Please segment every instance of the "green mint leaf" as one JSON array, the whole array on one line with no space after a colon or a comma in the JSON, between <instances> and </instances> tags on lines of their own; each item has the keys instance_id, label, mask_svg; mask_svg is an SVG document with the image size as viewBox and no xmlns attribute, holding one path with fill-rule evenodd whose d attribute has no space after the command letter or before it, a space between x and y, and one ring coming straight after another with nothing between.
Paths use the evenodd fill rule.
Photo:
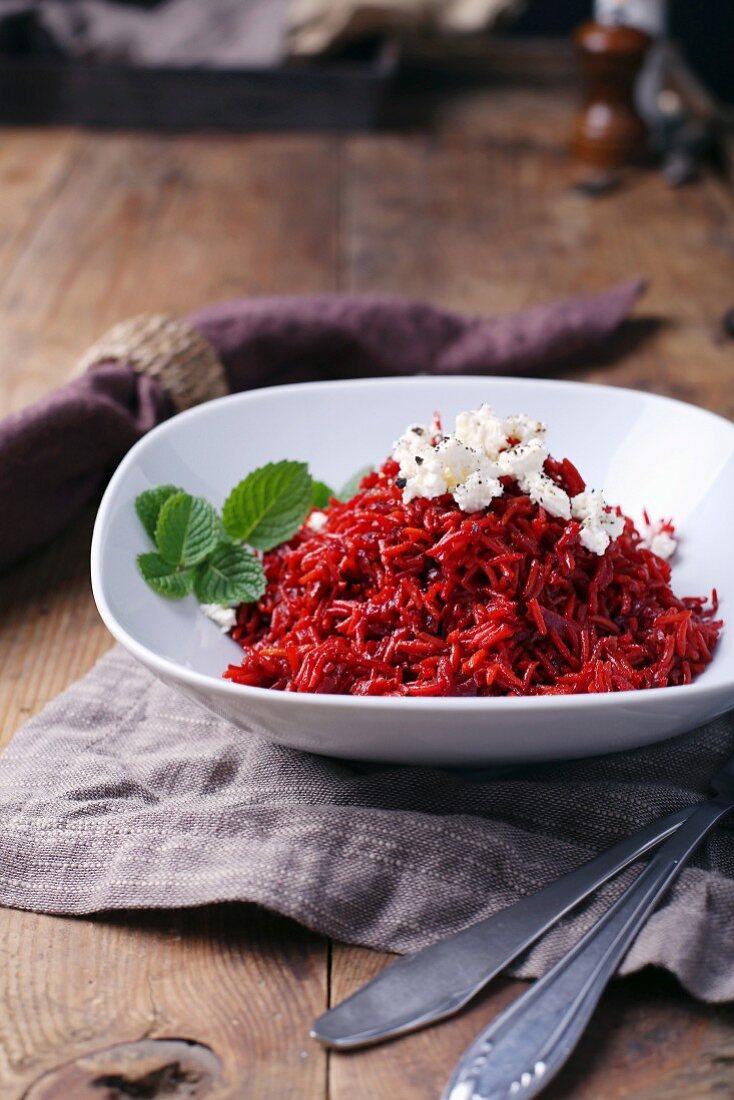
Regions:
<instances>
[{"instance_id":1,"label":"green mint leaf","mask_svg":"<svg viewBox=\"0 0 734 1100\"><path fill-rule=\"evenodd\" d=\"M311 506L317 509L322 510L328 507L330 499L336 495L328 485L321 481L313 481L312 487Z\"/></svg>"},{"instance_id":2,"label":"green mint leaf","mask_svg":"<svg viewBox=\"0 0 734 1100\"><path fill-rule=\"evenodd\" d=\"M229 535L259 549L268 550L289 540L301 525L311 507L312 482L306 463L282 461L277 463L270 463L252 472L234 488L225 502L222 515L225 528Z\"/></svg>"},{"instance_id":3,"label":"green mint leaf","mask_svg":"<svg viewBox=\"0 0 734 1100\"><path fill-rule=\"evenodd\" d=\"M228 606L243 602L255 602L263 595L266 585L266 579L260 562L242 546L226 542L220 544L209 558L200 564L195 571L194 584L196 595L201 603L217 604Z\"/></svg>"},{"instance_id":4,"label":"green mint leaf","mask_svg":"<svg viewBox=\"0 0 734 1100\"><path fill-rule=\"evenodd\" d=\"M224 526L223 520L219 514L217 514L217 544L224 542L225 543L232 543L233 541L230 537Z\"/></svg>"},{"instance_id":5,"label":"green mint leaf","mask_svg":"<svg viewBox=\"0 0 734 1100\"><path fill-rule=\"evenodd\" d=\"M136 512L144 528L151 540L155 542L155 534L158 518L163 504L172 496L182 491L179 487L169 484L155 487L145 491L138 495L135 502Z\"/></svg>"},{"instance_id":6,"label":"green mint leaf","mask_svg":"<svg viewBox=\"0 0 734 1100\"><path fill-rule=\"evenodd\" d=\"M152 552L140 554L137 558L138 567L141 574L148 584L157 594L172 599L180 599L190 594L193 590L194 577L192 569L181 569L165 561L159 554Z\"/></svg>"},{"instance_id":7,"label":"green mint leaf","mask_svg":"<svg viewBox=\"0 0 734 1100\"><path fill-rule=\"evenodd\" d=\"M341 489L337 495L337 499L342 502L346 502L352 499L358 492L361 482L365 476L373 471L373 466L366 466L357 471L345 484Z\"/></svg>"},{"instance_id":8,"label":"green mint leaf","mask_svg":"<svg viewBox=\"0 0 734 1100\"><path fill-rule=\"evenodd\" d=\"M219 521L215 509L202 497L193 497L183 491L169 498L161 508L155 532L155 542L162 558L171 565L192 566L200 562L213 551L217 543Z\"/></svg>"}]
</instances>

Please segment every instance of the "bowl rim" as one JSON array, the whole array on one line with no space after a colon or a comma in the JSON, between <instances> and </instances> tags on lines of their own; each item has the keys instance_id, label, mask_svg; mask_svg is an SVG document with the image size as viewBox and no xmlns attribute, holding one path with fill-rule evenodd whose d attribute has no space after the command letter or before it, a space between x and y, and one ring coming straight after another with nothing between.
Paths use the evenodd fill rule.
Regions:
<instances>
[{"instance_id":1,"label":"bowl rim","mask_svg":"<svg viewBox=\"0 0 734 1100\"><path fill-rule=\"evenodd\" d=\"M347 710L357 705L377 711L386 711L396 707L409 707L413 711L455 708L462 712L479 711L528 710L618 706L634 700L636 704L653 706L660 698L660 690L671 700L685 692L685 698L715 696L730 689L734 706L734 670L728 681L711 684L695 681L691 684L615 692L559 695L462 697L456 696L364 696L286 692L236 683L191 669L157 653L138 641L118 622L106 599L102 574L102 555L105 529L118 487L128 470L151 443L169 432L175 432L180 424L210 415L224 403L246 402L264 395L319 389L330 391L367 386L381 388L409 384L419 388L460 381L489 383L502 382L529 388L539 384L575 391L627 394L650 403L659 403L693 411L705 418L716 422L734 435L734 423L710 410L669 396L599 383L531 376L435 374L292 383L265 387L225 395L174 415L153 428L132 446L119 463L106 487L96 515L91 542L90 564L92 593L100 616L113 637L142 663L165 678L222 695L285 706L317 706Z\"/></svg>"}]
</instances>

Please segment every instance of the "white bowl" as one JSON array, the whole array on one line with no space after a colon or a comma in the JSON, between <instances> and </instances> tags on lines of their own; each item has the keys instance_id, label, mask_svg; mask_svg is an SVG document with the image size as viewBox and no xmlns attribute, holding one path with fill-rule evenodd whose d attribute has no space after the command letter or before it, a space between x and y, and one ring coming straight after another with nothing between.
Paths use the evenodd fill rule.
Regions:
<instances>
[{"instance_id":1,"label":"white bowl","mask_svg":"<svg viewBox=\"0 0 734 1100\"><path fill-rule=\"evenodd\" d=\"M358 468L382 461L407 423L429 419L438 408L449 425L457 412L487 402L504 414L523 411L548 422L551 453L571 458L589 482L638 521L645 506L653 517L674 517L681 541L674 565L673 587L681 595L705 595L718 588L723 618L733 615L734 593L734 425L710 413L670 399L622 389L559 381L444 376L288 385L215 400L165 422L133 446L116 471L101 502L93 537L91 568L94 595L103 620L117 640L167 685L250 733L313 752L356 759L458 765L552 759L593 755L645 744L694 728L734 705L734 629L725 630L712 663L693 685L601 695L515 698L373 698L285 693L233 684L220 678L228 663L239 661L240 648L200 613L193 596L176 604L156 596L137 574L135 556L150 547L132 506L137 494L155 484L172 482L221 506L227 491L252 469L269 460L288 458L308 461L314 476L339 486Z\"/></svg>"}]
</instances>

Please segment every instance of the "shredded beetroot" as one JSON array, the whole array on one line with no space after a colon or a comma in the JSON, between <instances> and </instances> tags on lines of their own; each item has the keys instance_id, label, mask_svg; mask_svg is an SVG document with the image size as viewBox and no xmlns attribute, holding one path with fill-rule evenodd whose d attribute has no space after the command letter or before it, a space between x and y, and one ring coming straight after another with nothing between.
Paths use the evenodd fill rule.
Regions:
<instances>
[{"instance_id":1,"label":"shredded beetroot","mask_svg":"<svg viewBox=\"0 0 734 1100\"><path fill-rule=\"evenodd\" d=\"M241 604L232 634L245 651L241 665L230 665L224 676L238 683L286 691L362 695L439 696L542 695L610 692L689 683L709 662L723 623L714 619L718 598L676 598L670 587L670 565L645 547L631 520L602 557L580 545L578 523L549 516L507 479L504 494L482 513L464 514L449 496L404 502L395 482L398 467L392 459L363 480L359 493L347 503L331 502L325 527L319 533L304 526L291 542L264 555L267 591L258 604ZM584 481L570 461L548 460L544 470L572 495L584 490Z\"/></svg>"}]
</instances>

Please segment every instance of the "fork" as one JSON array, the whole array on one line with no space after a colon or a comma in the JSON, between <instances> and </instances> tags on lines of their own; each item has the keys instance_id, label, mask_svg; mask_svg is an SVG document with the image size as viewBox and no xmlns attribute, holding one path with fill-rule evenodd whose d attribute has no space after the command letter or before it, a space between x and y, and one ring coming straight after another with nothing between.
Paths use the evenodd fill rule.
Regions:
<instances>
[{"instance_id":1,"label":"fork","mask_svg":"<svg viewBox=\"0 0 734 1100\"><path fill-rule=\"evenodd\" d=\"M529 1100L545 1088L568 1060L587 1025L604 990L651 912L704 838L734 807L734 760L732 756L710 783L717 796L699 805L690 816L650 859L646 867L613 905L558 963L483 1030L461 1058L443 1093L442 1100Z\"/></svg>"}]
</instances>

